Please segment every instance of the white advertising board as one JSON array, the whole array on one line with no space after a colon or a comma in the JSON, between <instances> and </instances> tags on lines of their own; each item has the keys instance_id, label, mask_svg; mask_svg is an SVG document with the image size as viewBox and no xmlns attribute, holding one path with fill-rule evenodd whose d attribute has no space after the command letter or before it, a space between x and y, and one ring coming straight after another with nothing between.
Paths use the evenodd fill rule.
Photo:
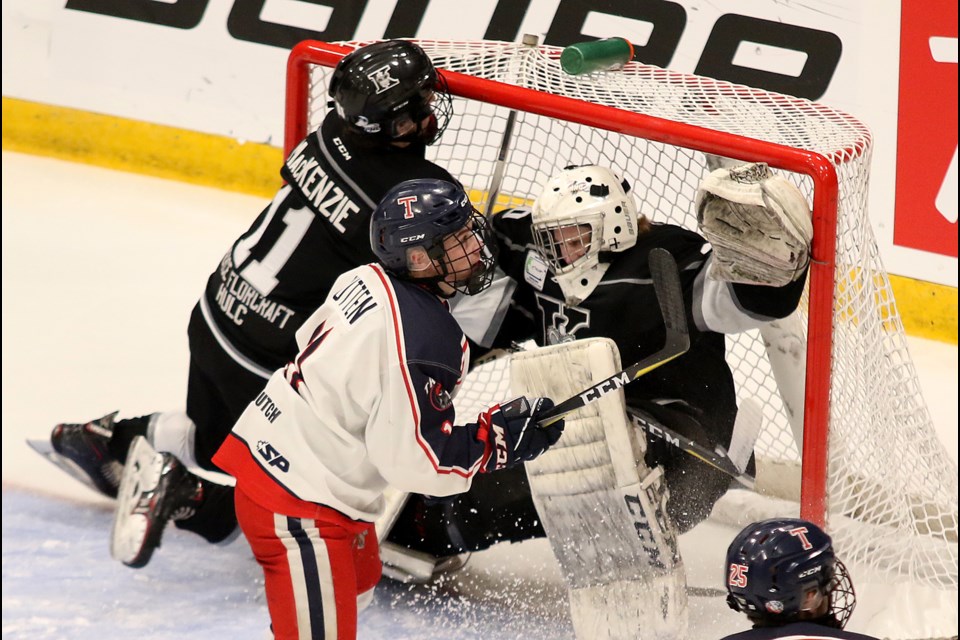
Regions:
<instances>
[{"instance_id":1,"label":"white advertising board","mask_svg":"<svg viewBox=\"0 0 960 640\"><path fill-rule=\"evenodd\" d=\"M895 274L957 287L957 4L948 0L903 3L893 0L810 0L800 3L759 0L470 0L6 0L3 4L3 96L282 146L285 63L289 46L302 39L341 40L398 37L517 40L525 33L539 34L541 42L558 45L599 37L622 36L634 42L640 60L685 72L694 72L810 98L848 112L870 126L875 140L870 199L871 215L887 271Z\"/></svg>"}]
</instances>

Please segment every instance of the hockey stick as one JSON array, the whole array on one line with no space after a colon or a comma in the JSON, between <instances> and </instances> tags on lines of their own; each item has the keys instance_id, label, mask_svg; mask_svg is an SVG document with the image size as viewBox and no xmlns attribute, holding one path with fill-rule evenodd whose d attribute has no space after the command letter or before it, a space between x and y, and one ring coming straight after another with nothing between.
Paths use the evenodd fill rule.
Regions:
<instances>
[{"instance_id":1,"label":"hockey stick","mask_svg":"<svg viewBox=\"0 0 960 640\"><path fill-rule=\"evenodd\" d=\"M727 455L720 451L713 451L702 445L658 423L649 422L641 417L629 412L628 413L634 425L653 437L660 439L669 445L679 449L695 457L710 466L730 476L749 489L755 489L755 478L745 472Z\"/></svg>"},{"instance_id":2,"label":"hockey stick","mask_svg":"<svg viewBox=\"0 0 960 640\"><path fill-rule=\"evenodd\" d=\"M564 415L598 400L608 393L619 389L652 370L680 356L689 349L690 344L686 321L685 310L677 265L672 255L663 248L654 248L649 255L649 265L658 302L666 331L665 345L660 350L629 367L567 399L545 412L538 420L538 426L545 427L557 421Z\"/></svg>"}]
</instances>

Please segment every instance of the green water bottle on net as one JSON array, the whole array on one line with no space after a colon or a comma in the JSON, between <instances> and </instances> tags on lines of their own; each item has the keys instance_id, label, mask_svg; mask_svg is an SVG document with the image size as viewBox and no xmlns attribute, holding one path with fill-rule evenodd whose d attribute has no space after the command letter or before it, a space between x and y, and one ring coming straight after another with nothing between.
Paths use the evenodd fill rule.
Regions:
<instances>
[{"instance_id":1,"label":"green water bottle on net","mask_svg":"<svg viewBox=\"0 0 960 640\"><path fill-rule=\"evenodd\" d=\"M565 47L561 53L560 62L562 70L571 75L580 75L600 71L606 71L619 69L633 58L633 46L628 40L618 37L615 37L573 44Z\"/></svg>"}]
</instances>

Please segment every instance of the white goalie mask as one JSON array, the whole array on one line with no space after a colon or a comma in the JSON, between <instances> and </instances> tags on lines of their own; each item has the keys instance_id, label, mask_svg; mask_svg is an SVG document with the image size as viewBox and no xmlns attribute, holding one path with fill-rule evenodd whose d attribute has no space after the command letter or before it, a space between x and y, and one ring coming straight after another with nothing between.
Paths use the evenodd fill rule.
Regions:
<instances>
[{"instance_id":1,"label":"white goalie mask","mask_svg":"<svg viewBox=\"0 0 960 640\"><path fill-rule=\"evenodd\" d=\"M546 182L532 209L532 221L534 242L560 286L567 304L577 304L587 298L597 285L608 267L608 263L599 261L601 252L620 252L635 246L638 233L638 218L636 206L627 184L607 168L591 165L566 168Z\"/></svg>"}]
</instances>

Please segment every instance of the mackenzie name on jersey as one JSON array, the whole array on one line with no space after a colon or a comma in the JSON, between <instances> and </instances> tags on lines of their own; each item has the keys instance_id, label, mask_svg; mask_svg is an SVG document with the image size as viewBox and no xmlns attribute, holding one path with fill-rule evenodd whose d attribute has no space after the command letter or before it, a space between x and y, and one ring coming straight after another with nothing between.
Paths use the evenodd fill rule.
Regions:
<instances>
[{"instance_id":1,"label":"mackenzie name on jersey","mask_svg":"<svg viewBox=\"0 0 960 640\"><path fill-rule=\"evenodd\" d=\"M316 211L325 217L341 233L346 233L345 222L348 217L360 209L325 173L317 158L307 153L308 149L308 142L305 138L291 153L286 163L291 175L296 182L301 192L312 204Z\"/></svg>"}]
</instances>

